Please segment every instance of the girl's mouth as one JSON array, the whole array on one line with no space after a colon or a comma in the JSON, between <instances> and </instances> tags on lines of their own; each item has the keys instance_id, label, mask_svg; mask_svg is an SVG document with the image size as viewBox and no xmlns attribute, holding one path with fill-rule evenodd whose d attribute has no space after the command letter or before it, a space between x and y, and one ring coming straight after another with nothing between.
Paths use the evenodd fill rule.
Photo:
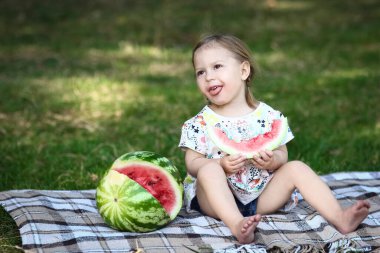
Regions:
<instances>
[{"instance_id":1,"label":"girl's mouth","mask_svg":"<svg viewBox=\"0 0 380 253\"><path fill-rule=\"evenodd\" d=\"M217 85L209 87L209 89L208 90L210 95L214 96L218 95L221 91L223 87L220 85Z\"/></svg>"}]
</instances>

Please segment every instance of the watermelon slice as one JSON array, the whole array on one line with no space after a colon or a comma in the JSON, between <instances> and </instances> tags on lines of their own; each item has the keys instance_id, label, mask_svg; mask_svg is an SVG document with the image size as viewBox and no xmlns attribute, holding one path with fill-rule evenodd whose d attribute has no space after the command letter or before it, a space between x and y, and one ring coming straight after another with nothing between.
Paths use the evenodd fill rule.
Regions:
<instances>
[{"instance_id":1,"label":"watermelon slice","mask_svg":"<svg viewBox=\"0 0 380 253\"><path fill-rule=\"evenodd\" d=\"M260 150L273 150L280 146L288 131L288 125L287 118L273 120L270 131L264 134L261 134L255 137L250 139L237 142L229 138L224 131L217 127L213 124L207 124L207 130L209 135L211 139L217 147L228 154L232 155L237 154L241 154L249 158L256 156Z\"/></svg>"},{"instance_id":2,"label":"watermelon slice","mask_svg":"<svg viewBox=\"0 0 380 253\"><path fill-rule=\"evenodd\" d=\"M175 218L180 210L182 203L183 188L179 171L168 159L152 152L146 151L139 151L126 154L117 159L100 182L96 192L96 200L98 209L105 222L114 228L122 231L141 232L147 232L159 229L167 224Z\"/></svg>"}]
</instances>

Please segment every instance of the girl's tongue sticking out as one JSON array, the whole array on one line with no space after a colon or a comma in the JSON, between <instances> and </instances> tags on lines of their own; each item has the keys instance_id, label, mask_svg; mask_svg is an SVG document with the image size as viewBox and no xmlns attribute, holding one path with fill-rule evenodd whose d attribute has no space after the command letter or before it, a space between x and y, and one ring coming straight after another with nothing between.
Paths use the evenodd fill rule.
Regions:
<instances>
[{"instance_id":1,"label":"girl's tongue sticking out","mask_svg":"<svg viewBox=\"0 0 380 253\"><path fill-rule=\"evenodd\" d=\"M210 95L214 96L218 95L221 91L223 87L220 85L213 85L215 86L211 86L209 89L209 91Z\"/></svg>"}]
</instances>

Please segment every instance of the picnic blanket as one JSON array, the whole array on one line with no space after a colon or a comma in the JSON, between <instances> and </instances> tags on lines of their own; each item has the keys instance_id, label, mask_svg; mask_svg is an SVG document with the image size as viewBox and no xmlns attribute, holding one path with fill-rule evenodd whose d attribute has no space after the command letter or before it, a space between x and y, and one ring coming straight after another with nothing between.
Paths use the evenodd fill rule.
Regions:
<instances>
[{"instance_id":1,"label":"picnic blanket","mask_svg":"<svg viewBox=\"0 0 380 253\"><path fill-rule=\"evenodd\" d=\"M320 252L371 252L380 250L380 172L359 172L357 173L338 173L322 176L343 206L348 206L358 199L367 199L372 205L369 215L354 233L343 235L330 225L304 201L301 199L297 207L288 212L280 212L270 215L264 216L255 233L255 244L241 245L237 242L223 222L204 216L197 212L187 213L183 208L176 219L164 228L150 233L133 233L116 231L107 226L97 212L95 200L95 190L67 191L32 190L15 190L0 192L0 203L16 222L22 238L22 248L27 252L138 252L139 248L143 252Z\"/></svg>"}]
</instances>

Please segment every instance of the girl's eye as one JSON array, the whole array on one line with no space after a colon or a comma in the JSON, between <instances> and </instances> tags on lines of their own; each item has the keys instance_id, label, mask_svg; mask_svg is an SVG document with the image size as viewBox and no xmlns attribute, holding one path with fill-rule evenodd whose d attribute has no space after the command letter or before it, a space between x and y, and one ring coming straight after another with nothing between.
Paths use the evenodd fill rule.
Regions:
<instances>
[{"instance_id":1,"label":"girl's eye","mask_svg":"<svg viewBox=\"0 0 380 253\"><path fill-rule=\"evenodd\" d=\"M205 71L201 70L196 72L196 76L200 76L204 74L204 72Z\"/></svg>"},{"instance_id":2,"label":"girl's eye","mask_svg":"<svg viewBox=\"0 0 380 253\"><path fill-rule=\"evenodd\" d=\"M222 67L222 65L220 64L215 64L214 67L214 69L218 69Z\"/></svg>"}]
</instances>

